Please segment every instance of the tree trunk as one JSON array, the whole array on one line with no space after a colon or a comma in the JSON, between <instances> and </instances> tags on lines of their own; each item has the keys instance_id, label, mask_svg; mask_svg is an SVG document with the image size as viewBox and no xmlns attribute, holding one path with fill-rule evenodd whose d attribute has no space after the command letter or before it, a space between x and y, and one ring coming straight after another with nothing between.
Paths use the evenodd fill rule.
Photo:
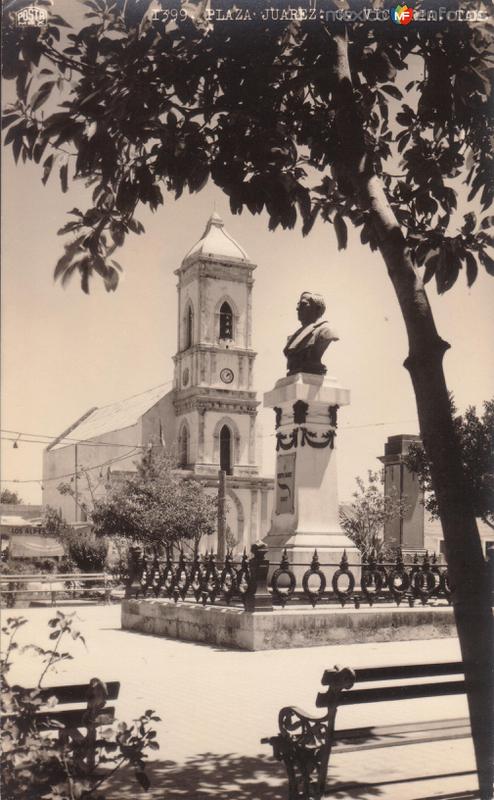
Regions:
<instances>
[{"instance_id":1,"label":"tree trunk","mask_svg":"<svg viewBox=\"0 0 494 800\"><path fill-rule=\"evenodd\" d=\"M438 334L423 283L411 260L405 238L387 200L382 182L377 176L366 153L363 131L359 131L358 116L355 110L346 31L336 32L335 90L342 141L351 139L354 144L353 160L347 158L337 167L352 184L362 210L370 211L374 231L400 306L408 335L409 351L405 364L410 374L415 394L422 441L431 465L431 474L444 536L449 577L453 592L454 613L464 666L471 725L481 798L487 800L493 798L494 702L494 672L492 666L494 631L489 580L473 508L466 492L460 449L455 434L442 363L444 354L449 346Z\"/></svg>"},{"instance_id":2,"label":"tree trunk","mask_svg":"<svg viewBox=\"0 0 494 800\"><path fill-rule=\"evenodd\" d=\"M374 229L380 238L380 248L398 299L408 333L409 351L405 364L410 373L415 394L422 440L431 464L431 474L444 536L450 583L453 589L453 603L456 623L465 670L470 717L479 779L480 795L483 800L492 799L494 732L494 673L492 666L494 631L488 575L473 509L466 493L460 452L454 429L442 363L444 353L449 346L438 335L422 282L411 262L403 236L397 225L393 231L389 229L378 205L374 204ZM375 199L371 180L367 188L368 197Z\"/></svg>"}]
</instances>

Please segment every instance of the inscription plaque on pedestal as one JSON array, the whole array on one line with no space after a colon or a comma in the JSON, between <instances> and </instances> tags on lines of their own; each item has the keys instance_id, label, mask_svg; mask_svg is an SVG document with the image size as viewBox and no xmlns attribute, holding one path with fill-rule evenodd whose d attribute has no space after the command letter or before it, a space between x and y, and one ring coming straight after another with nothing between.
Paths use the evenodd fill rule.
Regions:
<instances>
[{"instance_id":1,"label":"inscription plaque on pedestal","mask_svg":"<svg viewBox=\"0 0 494 800\"><path fill-rule=\"evenodd\" d=\"M295 469L296 453L290 454L278 454L276 464L276 514L294 513L295 477Z\"/></svg>"}]
</instances>

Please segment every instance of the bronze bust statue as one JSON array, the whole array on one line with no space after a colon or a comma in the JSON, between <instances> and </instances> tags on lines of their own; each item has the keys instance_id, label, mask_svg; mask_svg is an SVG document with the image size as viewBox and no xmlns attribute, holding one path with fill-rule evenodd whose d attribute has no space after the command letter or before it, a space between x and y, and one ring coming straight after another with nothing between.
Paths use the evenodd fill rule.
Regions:
<instances>
[{"instance_id":1,"label":"bronze bust statue","mask_svg":"<svg viewBox=\"0 0 494 800\"><path fill-rule=\"evenodd\" d=\"M301 326L289 338L283 352L287 359L287 376L302 372L320 375L326 374L326 368L321 362L321 358L331 341L337 341L339 337L329 326L328 321L320 319L326 310L325 302L320 295L309 292L303 292L297 305L297 311Z\"/></svg>"}]
</instances>

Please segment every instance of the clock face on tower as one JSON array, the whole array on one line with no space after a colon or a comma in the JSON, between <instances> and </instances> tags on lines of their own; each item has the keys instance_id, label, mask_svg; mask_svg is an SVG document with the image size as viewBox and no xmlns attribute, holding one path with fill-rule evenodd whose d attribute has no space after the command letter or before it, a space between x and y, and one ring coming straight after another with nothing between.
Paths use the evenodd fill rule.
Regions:
<instances>
[{"instance_id":1,"label":"clock face on tower","mask_svg":"<svg viewBox=\"0 0 494 800\"><path fill-rule=\"evenodd\" d=\"M220 378L225 384L229 384L233 381L234 377L234 375L233 371L229 368L225 368L221 370L220 374Z\"/></svg>"}]
</instances>

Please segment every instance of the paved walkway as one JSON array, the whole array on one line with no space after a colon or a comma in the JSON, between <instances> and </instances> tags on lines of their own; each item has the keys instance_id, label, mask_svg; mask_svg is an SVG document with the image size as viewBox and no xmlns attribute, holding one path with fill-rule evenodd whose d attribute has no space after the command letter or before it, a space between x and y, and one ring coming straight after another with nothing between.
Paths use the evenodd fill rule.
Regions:
<instances>
[{"instance_id":1,"label":"paved walkway","mask_svg":"<svg viewBox=\"0 0 494 800\"><path fill-rule=\"evenodd\" d=\"M250 653L168 640L120 630L120 606L80 606L75 609L61 608L65 612L76 611L79 628L87 641L87 650L78 641L66 645L76 658L63 664L47 683L85 681L94 676L107 680L120 680L122 685L117 707L118 718L128 721L151 707L163 718L157 725L160 750L150 754L153 786L149 793L138 790L125 776L112 785L111 800L126 800L132 798L174 800L181 798L193 800L284 800L286 794L285 770L270 757L271 748L260 744L261 737L276 733L278 708L289 703L315 713L314 702L323 669L335 664L354 666L459 659L459 649L455 639L334 646ZM367 800L417 800L421 798L465 798L465 791L475 789L475 776L426 780L426 776L474 769L470 740L446 742L359 752L337 756L330 774L333 785L351 780L353 785L337 788L331 796ZM466 716L466 701L461 697L343 708L338 716L338 727L420 719ZM55 614L51 608L4 611L4 616L20 615L29 619L19 640L46 643L48 634L47 620ZM31 684L36 679L35 656L25 653L12 676L20 683ZM398 780L403 782L369 788L369 783ZM423 779L409 783L410 777Z\"/></svg>"}]
</instances>

